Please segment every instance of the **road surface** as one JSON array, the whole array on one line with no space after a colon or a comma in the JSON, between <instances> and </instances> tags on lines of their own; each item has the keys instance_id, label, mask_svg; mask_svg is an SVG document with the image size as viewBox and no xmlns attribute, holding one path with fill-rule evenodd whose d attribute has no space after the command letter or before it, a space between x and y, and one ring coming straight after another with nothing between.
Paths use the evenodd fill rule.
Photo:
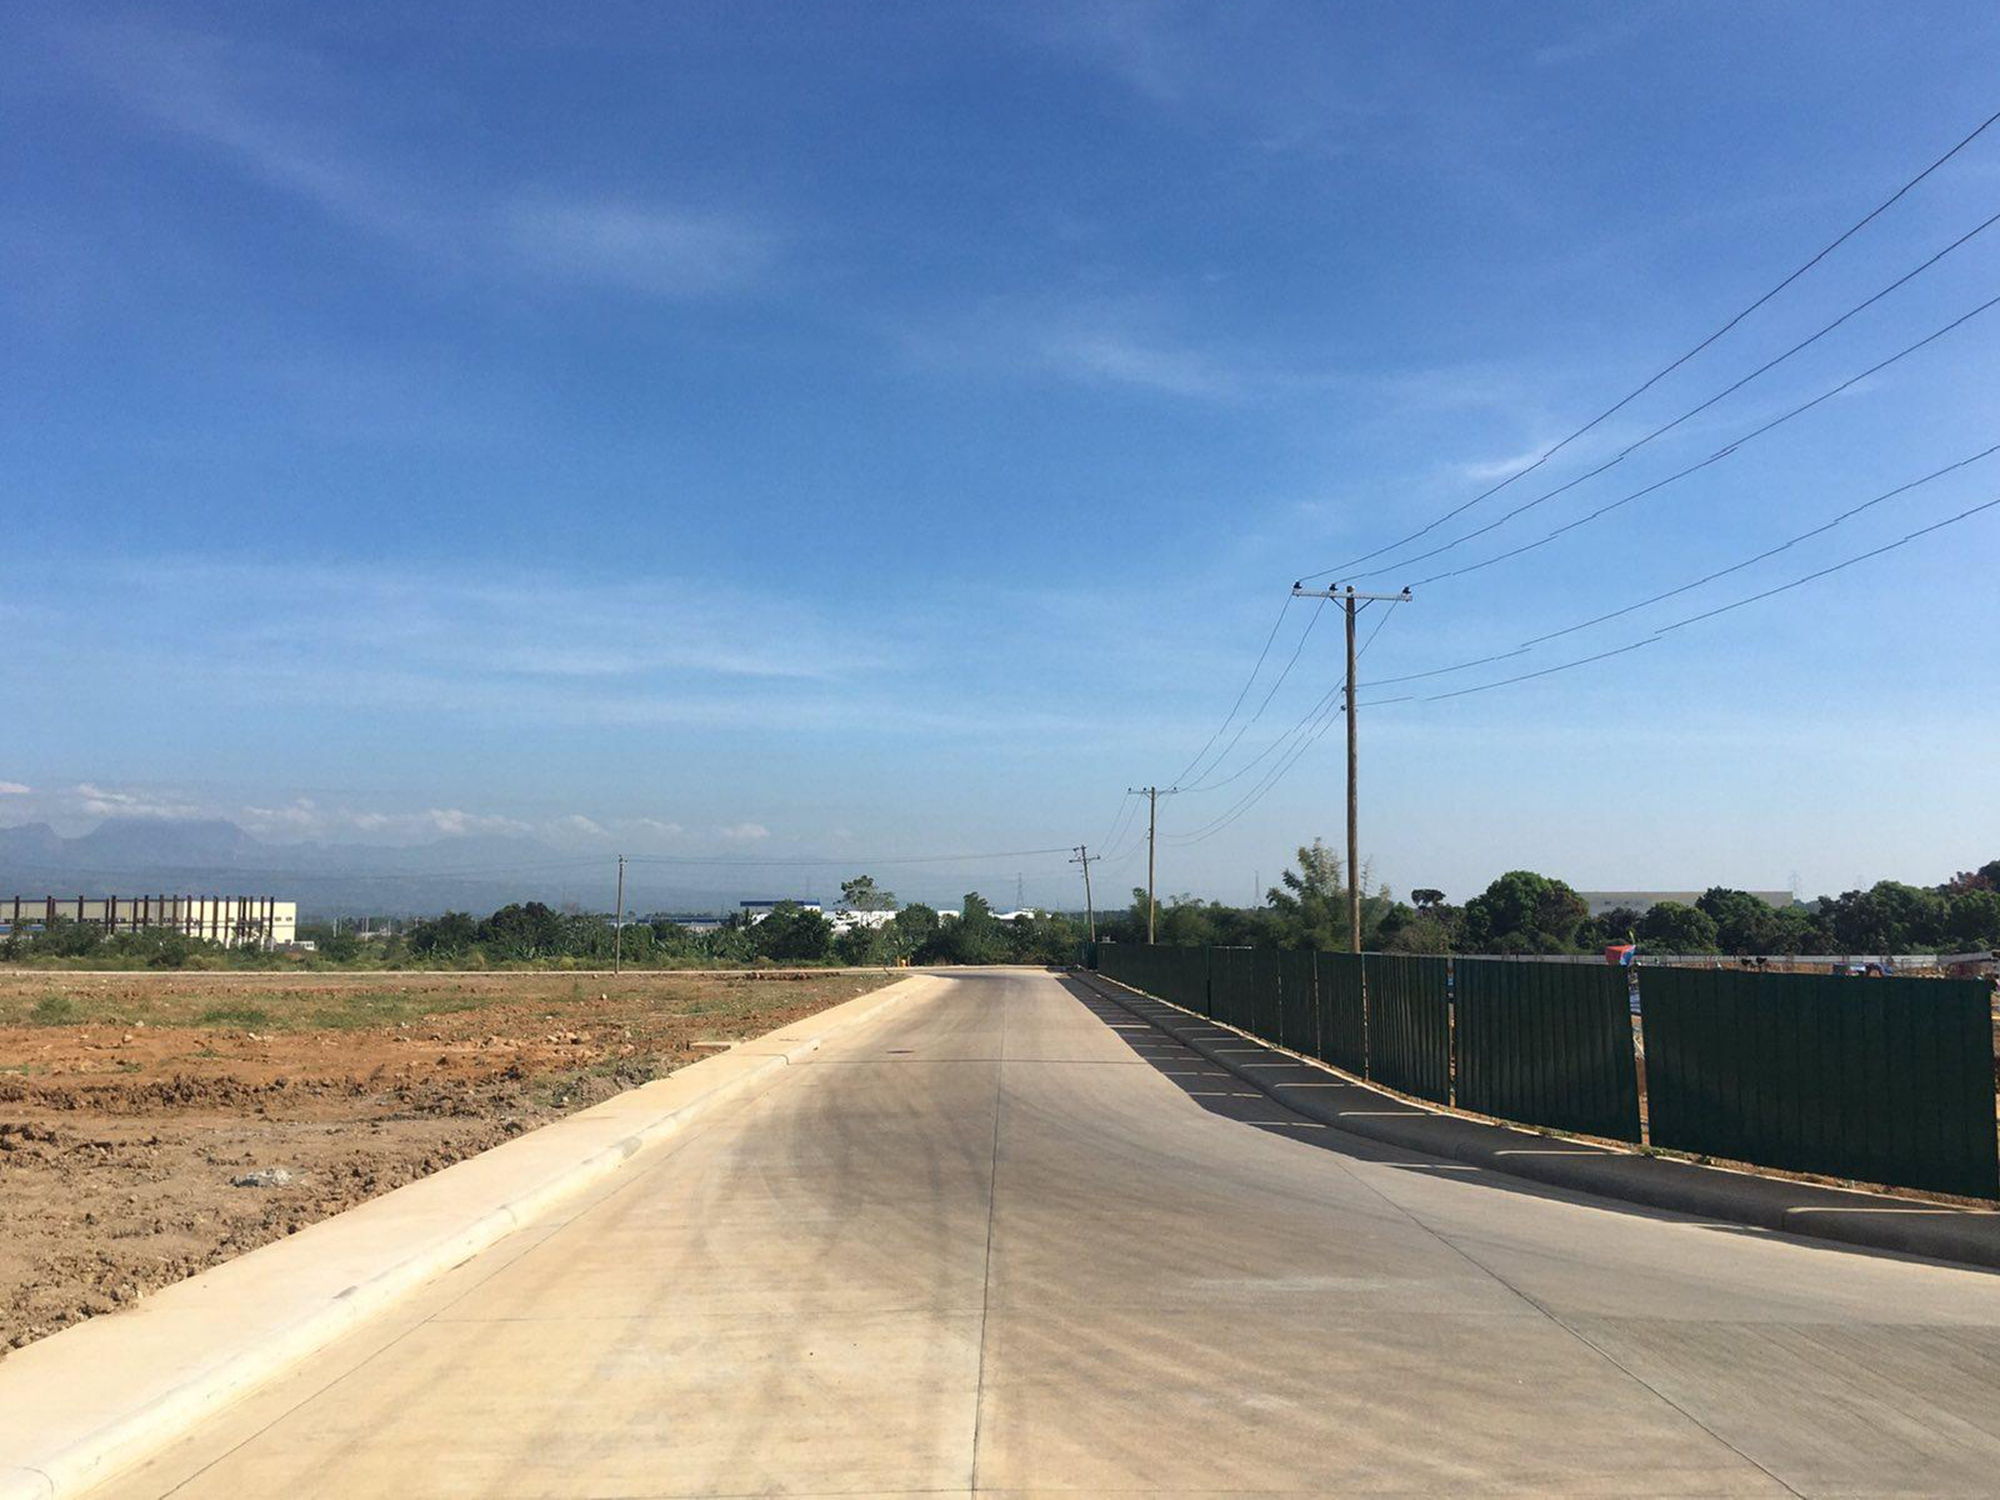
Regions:
<instances>
[{"instance_id":1,"label":"road surface","mask_svg":"<svg viewBox=\"0 0 2000 1500\"><path fill-rule=\"evenodd\" d=\"M1044 973L975 971L844 1035L765 1092L726 1107L562 1214L516 1235L107 1487L114 1497L951 1495L990 1491L1282 1494L1992 1494L2000 1491L2000 1276L1779 1237L1566 1194L1372 1144L1296 1118L1113 1006Z\"/></svg>"}]
</instances>

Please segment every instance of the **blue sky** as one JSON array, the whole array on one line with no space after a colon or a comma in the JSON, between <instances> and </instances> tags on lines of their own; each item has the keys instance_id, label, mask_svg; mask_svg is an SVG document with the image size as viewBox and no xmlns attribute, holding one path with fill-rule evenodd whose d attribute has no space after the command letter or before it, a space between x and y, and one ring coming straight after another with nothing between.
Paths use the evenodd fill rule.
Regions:
<instances>
[{"instance_id":1,"label":"blue sky","mask_svg":"<svg viewBox=\"0 0 2000 1500\"><path fill-rule=\"evenodd\" d=\"M1991 113L2000 16L1982 5L1159 5L54 7L16 19L0 69L0 376L8 543L0 551L0 820L84 828L108 811L220 814L273 838L384 839L520 830L573 849L842 860L1101 843L1129 785L1172 778L1223 719L1295 579L1396 539L1510 473L1718 326ZM1364 716L1364 850L1389 886L1467 892L1520 865L1595 887L1934 881L2000 851L1994 595L2000 512L1985 513L1861 567L1596 665L1447 702L1386 703ZM2000 308L1712 466L1524 557L1419 591L1369 648L1363 678L1407 675L1501 650L1731 563L1999 439ZM1999 126L1739 328L1443 538L1601 462L1804 337L2000 209ZM2000 293L1997 227L1728 400L1446 561L1476 561L1683 467ZM1242 900L1308 837L1342 838L1338 729L1210 836L1263 771L1163 802L1162 888ZM1610 648L2000 495L2000 455L1891 501L1757 568L1502 664L1429 681L1465 687ZM1339 671L1330 612L1216 781L1301 720ZM1074 870L1048 856L910 871L904 891L991 890L1074 901ZM1143 875L1143 851L1121 833L1104 877L1113 890ZM1311 607L1283 620L1272 662L1289 659Z\"/></svg>"}]
</instances>

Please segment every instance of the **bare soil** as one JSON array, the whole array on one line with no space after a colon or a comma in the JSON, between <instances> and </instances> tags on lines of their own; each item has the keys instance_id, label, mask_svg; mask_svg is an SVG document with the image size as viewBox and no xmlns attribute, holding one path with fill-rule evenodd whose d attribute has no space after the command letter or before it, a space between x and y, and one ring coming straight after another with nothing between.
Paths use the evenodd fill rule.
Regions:
<instances>
[{"instance_id":1,"label":"bare soil","mask_svg":"<svg viewBox=\"0 0 2000 1500\"><path fill-rule=\"evenodd\" d=\"M306 975L74 974L0 970L0 1350L15 1347L199 1271L694 1060L716 1044L764 1033L880 986L897 976L880 972L588 975L555 973ZM275 1185L234 1185L234 1178L283 1171L290 1179Z\"/></svg>"}]
</instances>

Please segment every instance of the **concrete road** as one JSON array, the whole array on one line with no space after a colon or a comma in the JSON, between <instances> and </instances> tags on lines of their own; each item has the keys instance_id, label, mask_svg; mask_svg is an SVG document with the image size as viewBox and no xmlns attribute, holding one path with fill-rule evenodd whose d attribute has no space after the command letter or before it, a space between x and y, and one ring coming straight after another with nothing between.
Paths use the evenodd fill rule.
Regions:
<instances>
[{"instance_id":1,"label":"concrete road","mask_svg":"<svg viewBox=\"0 0 2000 1500\"><path fill-rule=\"evenodd\" d=\"M1042 973L988 970L858 1028L763 1093L730 1106L558 1218L518 1234L108 1488L116 1496L706 1496L966 1493L1920 1495L2000 1493L2000 1278L1532 1189L1522 1182L1383 1148L1295 1118L1119 1010Z\"/></svg>"}]
</instances>

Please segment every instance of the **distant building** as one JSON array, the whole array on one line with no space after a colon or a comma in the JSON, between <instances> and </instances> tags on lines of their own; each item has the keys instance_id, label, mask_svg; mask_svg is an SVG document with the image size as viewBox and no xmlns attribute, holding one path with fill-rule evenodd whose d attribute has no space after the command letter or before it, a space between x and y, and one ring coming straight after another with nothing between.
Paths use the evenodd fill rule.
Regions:
<instances>
[{"instance_id":1,"label":"distant building","mask_svg":"<svg viewBox=\"0 0 2000 1500\"><path fill-rule=\"evenodd\" d=\"M790 904L806 911L817 913L823 909L820 902L806 898L780 898L774 899L743 900L738 905L746 921L753 925L768 916L774 908L782 904Z\"/></svg>"},{"instance_id":2,"label":"distant building","mask_svg":"<svg viewBox=\"0 0 2000 1500\"><path fill-rule=\"evenodd\" d=\"M897 912L891 910L859 910L847 908L838 908L828 916L836 937L857 928L877 930L893 922Z\"/></svg>"},{"instance_id":3,"label":"distant building","mask_svg":"<svg viewBox=\"0 0 2000 1500\"><path fill-rule=\"evenodd\" d=\"M1597 917L1615 909L1626 908L1643 913L1655 905L1666 901L1693 907L1705 891L1580 891L1576 893L1585 901L1590 917ZM1775 908L1788 908L1796 902L1792 891L1752 891L1748 893Z\"/></svg>"},{"instance_id":4,"label":"distant building","mask_svg":"<svg viewBox=\"0 0 2000 1500\"><path fill-rule=\"evenodd\" d=\"M162 928L221 944L270 948L292 944L296 940L297 903L268 897L212 897L164 895L96 898L0 896L0 932L9 935L41 931L59 919L100 927L109 933L127 933Z\"/></svg>"}]
</instances>

